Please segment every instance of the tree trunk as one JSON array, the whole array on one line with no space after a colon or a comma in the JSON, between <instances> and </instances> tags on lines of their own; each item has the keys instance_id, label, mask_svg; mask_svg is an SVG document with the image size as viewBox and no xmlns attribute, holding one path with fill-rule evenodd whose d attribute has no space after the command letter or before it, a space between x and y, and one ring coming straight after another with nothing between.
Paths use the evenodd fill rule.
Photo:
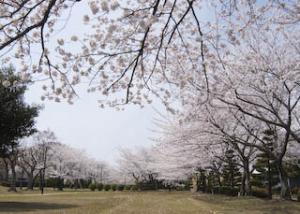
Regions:
<instances>
[{"instance_id":1,"label":"tree trunk","mask_svg":"<svg viewBox=\"0 0 300 214\"><path fill-rule=\"evenodd\" d=\"M222 185L221 178L220 174L217 174L217 180L220 188Z\"/></svg>"},{"instance_id":2,"label":"tree trunk","mask_svg":"<svg viewBox=\"0 0 300 214\"><path fill-rule=\"evenodd\" d=\"M198 191L199 189L202 190L203 192L207 192L207 179L205 173L206 172L200 172L200 176L199 183L200 187L198 187Z\"/></svg>"},{"instance_id":3,"label":"tree trunk","mask_svg":"<svg viewBox=\"0 0 300 214\"><path fill-rule=\"evenodd\" d=\"M249 161L248 159L244 161L243 164L245 178L243 179L245 179L244 182L244 195L247 196L251 195L251 186L250 182L251 178L250 178L251 176L249 166Z\"/></svg>"},{"instance_id":4,"label":"tree trunk","mask_svg":"<svg viewBox=\"0 0 300 214\"><path fill-rule=\"evenodd\" d=\"M4 158L3 157L4 169L4 174L5 172L4 177L4 181L8 182L9 180L9 165L6 159Z\"/></svg>"},{"instance_id":5,"label":"tree trunk","mask_svg":"<svg viewBox=\"0 0 300 214\"><path fill-rule=\"evenodd\" d=\"M34 182L33 183L34 178L33 173L28 173L27 176L28 181L27 188L29 190L33 190Z\"/></svg>"},{"instance_id":6,"label":"tree trunk","mask_svg":"<svg viewBox=\"0 0 300 214\"><path fill-rule=\"evenodd\" d=\"M41 194L44 194L45 182L45 169L41 169L40 172L40 186Z\"/></svg>"},{"instance_id":7,"label":"tree trunk","mask_svg":"<svg viewBox=\"0 0 300 214\"><path fill-rule=\"evenodd\" d=\"M15 167L16 165L15 160L10 160L10 162L12 174L10 185L9 191L17 192L16 185L16 174Z\"/></svg>"},{"instance_id":8,"label":"tree trunk","mask_svg":"<svg viewBox=\"0 0 300 214\"><path fill-rule=\"evenodd\" d=\"M246 172L245 181L245 195L249 196L250 194L251 196L251 191L250 176L250 172L248 171Z\"/></svg>"},{"instance_id":9,"label":"tree trunk","mask_svg":"<svg viewBox=\"0 0 300 214\"><path fill-rule=\"evenodd\" d=\"M282 159L281 161L277 161L277 165L279 173L280 182L281 186L280 198L283 200L291 200L291 193L290 188L288 184L288 181L287 174L284 169L282 165Z\"/></svg>"},{"instance_id":10,"label":"tree trunk","mask_svg":"<svg viewBox=\"0 0 300 214\"><path fill-rule=\"evenodd\" d=\"M80 178L79 181L79 188L81 189L85 188L83 186L83 182Z\"/></svg>"},{"instance_id":11,"label":"tree trunk","mask_svg":"<svg viewBox=\"0 0 300 214\"><path fill-rule=\"evenodd\" d=\"M194 193L198 191L198 184L199 180L198 182L198 177L195 173L192 177L192 187L191 191Z\"/></svg>"},{"instance_id":12,"label":"tree trunk","mask_svg":"<svg viewBox=\"0 0 300 214\"><path fill-rule=\"evenodd\" d=\"M243 171L241 182L240 194L241 196L245 196L246 194L245 186L246 178L246 173L247 172Z\"/></svg>"},{"instance_id":13,"label":"tree trunk","mask_svg":"<svg viewBox=\"0 0 300 214\"><path fill-rule=\"evenodd\" d=\"M63 179L60 177L58 177L58 189L59 191L63 191Z\"/></svg>"},{"instance_id":14,"label":"tree trunk","mask_svg":"<svg viewBox=\"0 0 300 214\"><path fill-rule=\"evenodd\" d=\"M270 158L269 158L267 163L268 165L268 195L269 199L272 199L272 184L273 186L272 181L271 166L270 162Z\"/></svg>"}]
</instances>

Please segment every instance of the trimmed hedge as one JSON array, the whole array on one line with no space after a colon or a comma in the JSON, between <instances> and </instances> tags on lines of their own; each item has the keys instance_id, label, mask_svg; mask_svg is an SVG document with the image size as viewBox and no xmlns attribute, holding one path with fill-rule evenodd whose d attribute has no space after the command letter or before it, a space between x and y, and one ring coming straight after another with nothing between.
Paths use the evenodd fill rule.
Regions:
<instances>
[{"instance_id":1,"label":"trimmed hedge","mask_svg":"<svg viewBox=\"0 0 300 214\"><path fill-rule=\"evenodd\" d=\"M97 186L98 191L102 191L104 187L105 186L101 183L100 182Z\"/></svg>"},{"instance_id":2,"label":"trimmed hedge","mask_svg":"<svg viewBox=\"0 0 300 214\"><path fill-rule=\"evenodd\" d=\"M124 189L124 185L120 184L117 186L117 190L119 191L123 191Z\"/></svg>"},{"instance_id":3,"label":"trimmed hedge","mask_svg":"<svg viewBox=\"0 0 300 214\"><path fill-rule=\"evenodd\" d=\"M92 191L95 191L96 189L96 184L92 183L89 185L89 189Z\"/></svg>"},{"instance_id":4,"label":"trimmed hedge","mask_svg":"<svg viewBox=\"0 0 300 214\"><path fill-rule=\"evenodd\" d=\"M294 195L297 195L299 192L299 188L297 187L295 187L291 189L291 193Z\"/></svg>"},{"instance_id":5,"label":"trimmed hedge","mask_svg":"<svg viewBox=\"0 0 300 214\"><path fill-rule=\"evenodd\" d=\"M133 191L137 191L138 189L139 188L135 185L132 185L130 190Z\"/></svg>"},{"instance_id":6,"label":"trimmed hedge","mask_svg":"<svg viewBox=\"0 0 300 214\"><path fill-rule=\"evenodd\" d=\"M6 187L10 187L10 183L5 181L4 181L0 183L0 185Z\"/></svg>"},{"instance_id":7,"label":"trimmed hedge","mask_svg":"<svg viewBox=\"0 0 300 214\"><path fill-rule=\"evenodd\" d=\"M268 192L266 190L262 189L254 189L253 191L252 189L252 194L254 197L263 198L269 198Z\"/></svg>"},{"instance_id":8,"label":"trimmed hedge","mask_svg":"<svg viewBox=\"0 0 300 214\"><path fill-rule=\"evenodd\" d=\"M215 187L212 189L215 194L223 194L229 196L238 196L239 190L239 189L235 187L236 188L234 188L227 186L222 186L220 187ZM210 190L209 192L211 192Z\"/></svg>"},{"instance_id":9,"label":"trimmed hedge","mask_svg":"<svg viewBox=\"0 0 300 214\"><path fill-rule=\"evenodd\" d=\"M124 190L129 191L131 190L131 185L125 185L124 188Z\"/></svg>"},{"instance_id":10,"label":"trimmed hedge","mask_svg":"<svg viewBox=\"0 0 300 214\"><path fill-rule=\"evenodd\" d=\"M104 189L105 191L109 191L111 189L111 185L107 184L105 186L104 184Z\"/></svg>"},{"instance_id":11,"label":"trimmed hedge","mask_svg":"<svg viewBox=\"0 0 300 214\"><path fill-rule=\"evenodd\" d=\"M117 185L116 184L112 184L111 186L111 190L114 191L118 190L117 189Z\"/></svg>"},{"instance_id":12,"label":"trimmed hedge","mask_svg":"<svg viewBox=\"0 0 300 214\"><path fill-rule=\"evenodd\" d=\"M265 188L263 188L253 187L251 192L252 194L252 196L265 199L269 198L268 190ZM273 195L275 191L273 188L272 192L273 190Z\"/></svg>"}]
</instances>

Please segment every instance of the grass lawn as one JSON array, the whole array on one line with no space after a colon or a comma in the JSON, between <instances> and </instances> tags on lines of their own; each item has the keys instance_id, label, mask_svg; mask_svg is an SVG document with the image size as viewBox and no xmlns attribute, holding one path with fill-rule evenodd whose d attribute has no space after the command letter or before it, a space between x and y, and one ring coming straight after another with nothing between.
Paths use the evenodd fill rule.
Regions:
<instances>
[{"instance_id":1,"label":"grass lawn","mask_svg":"<svg viewBox=\"0 0 300 214\"><path fill-rule=\"evenodd\" d=\"M296 202L290 202L268 201L252 198L235 198L220 196L203 195L199 194L197 195L186 192L96 192L84 191L78 192L70 191L60 192L48 191L45 195L41 195L37 192L33 192L25 191L17 193L7 193L4 189L0 190L0 214L5 213L38 213L45 214L49 213L92 214L101 213L124 214L154 214L158 213L167 214L182 214L186 213L195 214L197 213L202 214L219 214L223 213L232 214L239 214L243 213L248 214L277 214L275 213L293 214L300 213L300 203Z\"/></svg>"}]
</instances>

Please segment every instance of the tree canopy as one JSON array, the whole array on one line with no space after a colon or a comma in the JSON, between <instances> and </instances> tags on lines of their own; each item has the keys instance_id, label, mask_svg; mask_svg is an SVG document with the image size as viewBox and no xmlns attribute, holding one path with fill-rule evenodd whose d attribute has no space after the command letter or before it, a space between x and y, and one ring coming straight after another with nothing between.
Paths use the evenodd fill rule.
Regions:
<instances>
[{"instance_id":1,"label":"tree canopy","mask_svg":"<svg viewBox=\"0 0 300 214\"><path fill-rule=\"evenodd\" d=\"M24 94L26 90L26 83L21 84L18 77L14 73L12 68L5 69L1 69L0 74L0 80L2 84L0 86L0 137L1 155L5 155L8 145L17 144L19 139L30 135L35 132L35 119L38 115L39 107L27 105L24 100Z\"/></svg>"}]
</instances>

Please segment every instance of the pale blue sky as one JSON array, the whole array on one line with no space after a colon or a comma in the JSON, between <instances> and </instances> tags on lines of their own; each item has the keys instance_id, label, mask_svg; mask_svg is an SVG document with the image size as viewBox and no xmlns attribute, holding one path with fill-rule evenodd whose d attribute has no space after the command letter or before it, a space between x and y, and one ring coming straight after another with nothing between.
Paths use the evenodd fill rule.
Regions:
<instances>
[{"instance_id":1,"label":"pale blue sky","mask_svg":"<svg viewBox=\"0 0 300 214\"><path fill-rule=\"evenodd\" d=\"M53 101L41 101L42 90L40 85L35 84L31 86L26 95L26 102L31 103L43 104L44 108L37 119L37 128L41 130L50 129L55 132L58 138L61 142L78 148L82 148L86 150L88 154L97 159L112 162L118 158L118 147L131 147L149 145L153 142L148 138L155 135L150 129L154 128L152 121L157 115L151 104L142 109L136 106L128 105L124 111L117 111L112 108L103 109L98 107L97 102L97 95L85 93L82 89L80 97L76 99L73 105L62 103L56 103ZM165 111L161 105L157 104L154 106L161 111Z\"/></svg>"}]
</instances>

